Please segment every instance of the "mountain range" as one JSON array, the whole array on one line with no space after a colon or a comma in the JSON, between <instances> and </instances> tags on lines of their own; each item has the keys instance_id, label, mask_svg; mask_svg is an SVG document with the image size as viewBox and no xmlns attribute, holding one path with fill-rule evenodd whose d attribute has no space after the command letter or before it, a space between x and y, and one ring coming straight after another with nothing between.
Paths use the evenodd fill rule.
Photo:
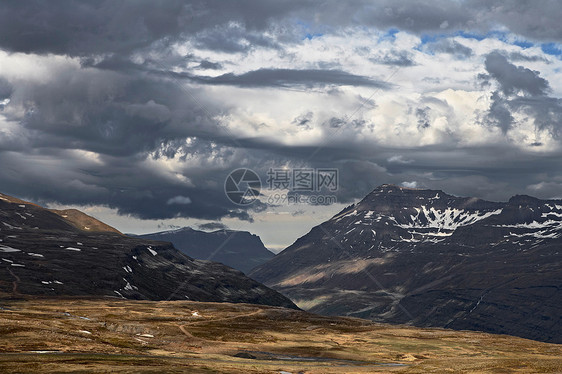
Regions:
<instances>
[{"instance_id":1,"label":"mountain range","mask_svg":"<svg viewBox=\"0 0 562 374\"><path fill-rule=\"evenodd\" d=\"M238 302L306 309L319 314L358 317L380 322L508 334L547 342L562 343L562 327L559 307L562 303L562 200L542 200L523 195L514 196L508 202L491 202L476 198L452 196L439 190L423 190L383 184L359 202L347 207L327 221L319 225L276 256L267 251L258 237L249 233L224 230L207 233L187 228L140 237L129 237L100 221L77 210L50 210L0 193L0 296L9 297L110 296L130 299ZM251 279L239 271L219 263L195 259L177 250L172 243L153 240L173 241L188 253L220 260L248 271L253 258L262 263L249 272Z\"/></svg>"},{"instance_id":2,"label":"mountain range","mask_svg":"<svg viewBox=\"0 0 562 374\"><path fill-rule=\"evenodd\" d=\"M562 327L560 309L562 302L562 200L543 200L523 195L514 196L507 202L491 202L475 198L456 197L439 190L419 190L383 184L359 202L347 207L327 221L317 226L268 262L253 270L249 275L288 296L301 308L326 315L345 315L370 319L374 321L450 328L460 330L475 330L512 335L562 344Z\"/></svg>"},{"instance_id":3,"label":"mountain range","mask_svg":"<svg viewBox=\"0 0 562 374\"><path fill-rule=\"evenodd\" d=\"M9 297L32 295L44 297L73 296L84 296L93 297L110 296L131 299L212 301L260 304L296 308L294 304L284 296L245 276L242 272L218 263L193 259L180 252L169 243L125 236L113 228L81 212L74 210L53 211L0 193L0 293Z\"/></svg>"},{"instance_id":4,"label":"mountain range","mask_svg":"<svg viewBox=\"0 0 562 374\"><path fill-rule=\"evenodd\" d=\"M274 254L267 249L262 242L259 236L250 233L246 231L224 230L219 230L211 232L206 232L187 227L179 229L149 234L139 235L139 237L153 240L166 241L171 242L178 249L189 256L198 259L216 261L239 270L245 273L273 258Z\"/></svg>"}]
</instances>

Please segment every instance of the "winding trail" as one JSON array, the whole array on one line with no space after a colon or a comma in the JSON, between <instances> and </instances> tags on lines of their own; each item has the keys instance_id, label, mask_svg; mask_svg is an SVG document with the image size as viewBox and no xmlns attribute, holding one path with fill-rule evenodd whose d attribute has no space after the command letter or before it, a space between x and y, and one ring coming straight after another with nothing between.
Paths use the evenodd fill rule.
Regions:
<instances>
[{"instance_id":1,"label":"winding trail","mask_svg":"<svg viewBox=\"0 0 562 374\"><path fill-rule=\"evenodd\" d=\"M207 339L200 338L193 336L190 332L185 329L186 326L192 326L197 324L206 323L212 323L221 321L225 321L232 320L244 317L250 317L258 314L264 311L263 309L259 309L252 312L245 314L228 317L224 317L215 319L209 318L211 319L205 319L194 321L189 322L184 324L176 324L182 333L192 339L208 341Z\"/></svg>"},{"instance_id":2,"label":"winding trail","mask_svg":"<svg viewBox=\"0 0 562 374\"><path fill-rule=\"evenodd\" d=\"M18 294L18 289L17 291L18 285L18 283L22 281L21 280L15 273L14 274L10 268L7 268L8 272L16 279L12 282L13 286L12 293L13 291L14 296Z\"/></svg>"}]
</instances>

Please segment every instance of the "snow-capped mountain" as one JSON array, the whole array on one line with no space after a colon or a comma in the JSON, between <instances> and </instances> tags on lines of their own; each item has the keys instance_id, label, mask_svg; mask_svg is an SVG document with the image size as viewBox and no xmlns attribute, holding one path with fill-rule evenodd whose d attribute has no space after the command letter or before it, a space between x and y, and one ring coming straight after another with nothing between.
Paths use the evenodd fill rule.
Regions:
<instances>
[{"instance_id":1,"label":"snow-capped mountain","mask_svg":"<svg viewBox=\"0 0 562 374\"><path fill-rule=\"evenodd\" d=\"M250 233L246 231L226 230L218 230L211 232L206 232L186 227L185 228L149 234L140 235L139 237L155 240L172 242L176 248L191 257L204 260L209 259L216 262L219 262L239 270L243 272L247 272L273 258L274 254L265 247L259 236Z\"/></svg>"},{"instance_id":2,"label":"snow-capped mountain","mask_svg":"<svg viewBox=\"0 0 562 374\"><path fill-rule=\"evenodd\" d=\"M177 300L240 302L290 307L295 305L284 296L247 277L239 271L215 262L196 260L183 254L168 243L124 236L114 229L80 212L74 211L61 211L53 212L30 203L0 194L0 295L18 297L23 295L60 296L110 296L137 299L162 300L168 299Z\"/></svg>"},{"instance_id":3,"label":"snow-capped mountain","mask_svg":"<svg viewBox=\"0 0 562 374\"><path fill-rule=\"evenodd\" d=\"M334 231L336 237L341 238L340 242L344 245L354 237L358 236L365 242L372 241L372 249L376 244L381 251L388 251L399 249L404 250L404 245L412 249L416 247L418 243L438 243L443 241L454 233L457 228L470 225L502 212L502 204L489 202L473 198L460 198L448 195L440 191L422 190L414 190L388 185L384 185L374 191L361 201L345 209L329 221L336 227Z\"/></svg>"},{"instance_id":4,"label":"snow-capped mountain","mask_svg":"<svg viewBox=\"0 0 562 374\"><path fill-rule=\"evenodd\" d=\"M474 198L455 197L440 191L411 189L383 184L359 202L346 208L327 221L317 226L267 263L254 269L249 275L288 296L301 307L318 313L351 315L380 321L504 333L548 341L562 342L559 307L562 303L562 200L541 200L527 196L516 196L504 203L490 202Z\"/></svg>"}]
</instances>

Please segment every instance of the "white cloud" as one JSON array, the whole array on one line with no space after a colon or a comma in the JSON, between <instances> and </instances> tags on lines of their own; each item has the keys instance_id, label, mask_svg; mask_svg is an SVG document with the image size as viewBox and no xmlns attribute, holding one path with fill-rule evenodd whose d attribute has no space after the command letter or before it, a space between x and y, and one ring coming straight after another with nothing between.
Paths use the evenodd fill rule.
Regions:
<instances>
[{"instance_id":1,"label":"white cloud","mask_svg":"<svg viewBox=\"0 0 562 374\"><path fill-rule=\"evenodd\" d=\"M414 160L406 159L405 160L403 155L395 155L391 157L386 160L390 163L408 164L414 162Z\"/></svg>"},{"instance_id":2,"label":"white cloud","mask_svg":"<svg viewBox=\"0 0 562 374\"><path fill-rule=\"evenodd\" d=\"M179 195L169 199L167 202L168 205L178 204L183 205L191 204L192 200L188 197L183 196Z\"/></svg>"},{"instance_id":3,"label":"white cloud","mask_svg":"<svg viewBox=\"0 0 562 374\"><path fill-rule=\"evenodd\" d=\"M416 188L418 187L418 183L415 181L413 181L409 182L405 181L400 184L404 187L411 188Z\"/></svg>"}]
</instances>

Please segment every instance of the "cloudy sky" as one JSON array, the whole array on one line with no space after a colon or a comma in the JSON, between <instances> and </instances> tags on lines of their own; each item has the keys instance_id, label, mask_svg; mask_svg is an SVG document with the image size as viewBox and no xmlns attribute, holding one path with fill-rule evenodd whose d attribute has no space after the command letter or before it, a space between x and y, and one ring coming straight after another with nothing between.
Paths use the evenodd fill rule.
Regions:
<instances>
[{"instance_id":1,"label":"cloudy sky","mask_svg":"<svg viewBox=\"0 0 562 374\"><path fill-rule=\"evenodd\" d=\"M76 206L126 232L149 232L176 226L217 227L217 223L258 233L271 249L281 249L310 228L384 183L443 190L452 194L506 201L513 194L528 194L543 198L562 197L562 21L562 8L558 1L486 1L482 0L376 1L57 1L4 1L0 6L0 191L51 206ZM229 201L224 192L225 177L236 168L251 168L265 181L269 168L338 168L340 180L336 204L324 206L305 204L268 204L267 190L257 203L242 207Z\"/></svg>"}]
</instances>

